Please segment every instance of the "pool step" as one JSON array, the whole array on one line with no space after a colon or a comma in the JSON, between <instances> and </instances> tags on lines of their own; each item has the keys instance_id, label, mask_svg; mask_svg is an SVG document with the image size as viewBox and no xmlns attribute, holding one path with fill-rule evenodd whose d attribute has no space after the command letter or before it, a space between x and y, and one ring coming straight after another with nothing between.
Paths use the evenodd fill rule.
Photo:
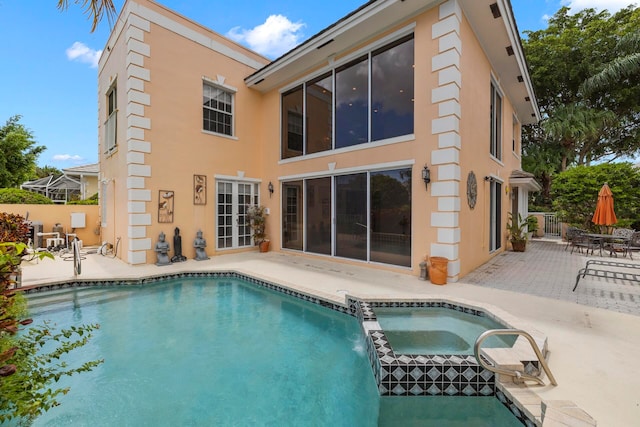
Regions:
<instances>
[{"instance_id":1,"label":"pool step","mask_svg":"<svg viewBox=\"0 0 640 427\"><path fill-rule=\"evenodd\" d=\"M53 291L40 294L30 294L28 297L28 308L31 316L36 316L45 313L98 304L108 301L125 298L130 295L130 291L124 290L119 292L112 289L84 289L80 292L76 289L67 289L63 290Z\"/></svg>"}]
</instances>

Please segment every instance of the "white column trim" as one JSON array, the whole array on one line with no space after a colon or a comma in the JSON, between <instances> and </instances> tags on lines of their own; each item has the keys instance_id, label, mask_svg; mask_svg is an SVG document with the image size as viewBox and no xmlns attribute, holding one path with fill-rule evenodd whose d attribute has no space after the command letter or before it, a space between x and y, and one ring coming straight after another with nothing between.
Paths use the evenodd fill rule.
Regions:
<instances>
[{"instance_id":1,"label":"white column trim","mask_svg":"<svg viewBox=\"0 0 640 427\"><path fill-rule=\"evenodd\" d=\"M448 0L438 6L438 21L432 25L432 38L438 42L438 51L431 59L431 71L437 74L438 85L431 92L431 103L438 108L438 116L431 120L431 133L438 137L438 147L431 152L431 164L437 167L437 172L432 179L430 190L431 196L437 198L437 207L430 215L431 227L436 228L437 238L430 246L430 256L439 256L448 258L448 281L454 282L458 280L460 269L459 248L461 240L461 231L459 221L459 215L461 207L460 196L460 154L461 146L460 123L463 113L460 102L460 90L462 86L462 75L460 69L460 64L463 48L460 33L462 14L458 0Z\"/></svg>"}]
</instances>

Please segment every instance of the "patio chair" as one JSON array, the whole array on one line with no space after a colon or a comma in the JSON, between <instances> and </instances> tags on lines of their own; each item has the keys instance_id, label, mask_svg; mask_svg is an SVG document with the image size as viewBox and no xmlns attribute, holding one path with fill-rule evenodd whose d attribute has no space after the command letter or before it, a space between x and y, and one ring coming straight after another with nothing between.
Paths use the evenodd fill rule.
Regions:
<instances>
[{"instance_id":1,"label":"patio chair","mask_svg":"<svg viewBox=\"0 0 640 427\"><path fill-rule=\"evenodd\" d=\"M571 246L574 239L577 234L582 233L585 231L575 227L568 227L566 231L566 237L567 245L565 246L565 250L566 252L567 248Z\"/></svg>"},{"instance_id":2,"label":"patio chair","mask_svg":"<svg viewBox=\"0 0 640 427\"><path fill-rule=\"evenodd\" d=\"M571 244L572 248L571 253L573 253L576 248L582 253L583 248L586 252L587 255L591 249L591 254L593 255L595 249L599 250L602 255L602 243L600 239L596 239L587 235L583 231L576 234L572 240Z\"/></svg>"},{"instance_id":3,"label":"patio chair","mask_svg":"<svg viewBox=\"0 0 640 427\"><path fill-rule=\"evenodd\" d=\"M628 242L624 256L629 255L630 259L633 259L632 254L635 250L636 252L640 251L640 232L636 231L632 235Z\"/></svg>"},{"instance_id":4,"label":"patio chair","mask_svg":"<svg viewBox=\"0 0 640 427\"><path fill-rule=\"evenodd\" d=\"M617 256L618 253L622 253L625 257L628 243L632 236L635 230L626 228L617 228L612 231L611 238L607 243L606 249L608 249L610 253L610 256Z\"/></svg>"}]
</instances>

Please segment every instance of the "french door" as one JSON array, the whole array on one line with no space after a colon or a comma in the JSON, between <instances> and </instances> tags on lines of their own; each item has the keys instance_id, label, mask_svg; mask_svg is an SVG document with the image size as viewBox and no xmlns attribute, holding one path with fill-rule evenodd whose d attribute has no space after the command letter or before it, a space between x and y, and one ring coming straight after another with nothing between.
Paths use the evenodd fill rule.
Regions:
<instances>
[{"instance_id":1,"label":"french door","mask_svg":"<svg viewBox=\"0 0 640 427\"><path fill-rule=\"evenodd\" d=\"M251 182L218 180L216 184L216 217L217 239L217 249L241 248L253 245L249 220L247 216L247 211L248 207L259 203L259 185Z\"/></svg>"}]
</instances>

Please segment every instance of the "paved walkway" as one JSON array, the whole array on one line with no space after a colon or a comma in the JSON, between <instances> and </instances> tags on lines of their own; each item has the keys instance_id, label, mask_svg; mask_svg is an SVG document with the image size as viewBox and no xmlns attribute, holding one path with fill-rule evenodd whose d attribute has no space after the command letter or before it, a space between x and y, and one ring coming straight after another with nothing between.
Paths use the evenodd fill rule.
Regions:
<instances>
[{"instance_id":1,"label":"paved walkway","mask_svg":"<svg viewBox=\"0 0 640 427\"><path fill-rule=\"evenodd\" d=\"M572 292L578 270L584 267L587 260L594 258L640 264L638 257L634 261L627 258L610 258L607 253L602 256L586 256L578 252L570 253L570 249L565 250L565 243L557 241L534 240L528 243L526 252L522 253L507 251L502 253L464 277L461 281L479 286L505 290L559 300L568 301L584 305L640 316L640 283L635 282L606 280L588 276L580 280L576 291Z\"/></svg>"}]
</instances>

